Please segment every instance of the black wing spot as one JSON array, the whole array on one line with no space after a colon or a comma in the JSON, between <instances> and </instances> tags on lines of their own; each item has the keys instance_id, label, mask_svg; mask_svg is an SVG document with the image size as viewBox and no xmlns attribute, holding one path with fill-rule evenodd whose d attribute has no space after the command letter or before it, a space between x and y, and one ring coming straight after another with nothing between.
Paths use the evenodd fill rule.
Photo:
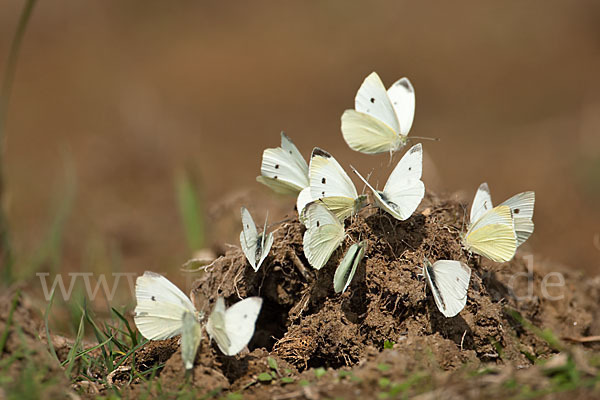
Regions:
<instances>
[{"instance_id":1,"label":"black wing spot","mask_svg":"<svg viewBox=\"0 0 600 400\"><path fill-rule=\"evenodd\" d=\"M155 296L151 296L151 300L153 301L157 301L156 300Z\"/></svg>"},{"instance_id":2,"label":"black wing spot","mask_svg":"<svg viewBox=\"0 0 600 400\"><path fill-rule=\"evenodd\" d=\"M278 177L276 174L273 179L277 180L278 178Z\"/></svg>"},{"instance_id":3,"label":"black wing spot","mask_svg":"<svg viewBox=\"0 0 600 400\"><path fill-rule=\"evenodd\" d=\"M326 183L326 179L324 176L321 181L323 185L324 184Z\"/></svg>"},{"instance_id":4,"label":"black wing spot","mask_svg":"<svg viewBox=\"0 0 600 400\"><path fill-rule=\"evenodd\" d=\"M316 227L320 227L320 222L318 221L316 221Z\"/></svg>"},{"instance_id":5,"label":"black wing spot","mask_svg":"<svg viewBox=\"0 0 600 400\"><path fill-rule=\"evenodd\" d=\"M519 214L520 213L520 209L516 208L514 211L514 214Z\"/></svg>"},{"instance_id":6,"label":"black wing spot","mask_svg":"<svg viewBox=\"0 0 600 400\"><path fill-rule=\"evenodd\" d=\"M249 224L246 225L247 229L249 229Z\"/></svg>"},{"instance_id":7,"label":"black wing spot","mask_svg":"<svg viewBox=\"0 0 600 400\"><path fill-rule=\"evenodd\" d=\"M411 171L412 169L412 167L409 167L408 170Z\"/></svg>"},{"instance_id":8,"label":"black wing spot","mask_svg":"<svg viewBox=\"0 0 600 400\"><path fill-rule=\"evenodd\" d=\"M326 158L330 158L332 157L329 153L324 150L319 148L315 148L312 153L311 156L311 158L315 156L320 156Z\"/></svg>"},{"instance_id":9,"label":"black wing spot","mask_svg":"<svg viewBox=\"0 0 600 400\"><path fill-rule=\"evenodd\" d=\"M371 98L370 101L371 103L375 103L375 98Z\"/></svg>"},{"instance_id":10,"label":"black wing spot","mask_svg":"<svg viewBox=\"0 0 600 400\"><path fill-rule=\"evenodd\" d=\"M290 150L289 152L291 156L293 154L294 153Z\"/></svg>"},{"instance_id":11,"label":"black wing spot","mask_svg":"<svg viewBox=\"0 0 600 400\"><path fill-rule=\"evenodd\" d=\"M322 192L322 196L324 197L325 196L325 192L323 190Z\"/></svg>"},{"instance_id":12,"label":"black wing spot","mask_svg":"<svg viewBox=\"0 0 600 400\"><path fill-rule=\"evenodd\" d=\"M275 169L279 169L279 164L276 164L275 167Z\"/></svg>"}]
</instances>

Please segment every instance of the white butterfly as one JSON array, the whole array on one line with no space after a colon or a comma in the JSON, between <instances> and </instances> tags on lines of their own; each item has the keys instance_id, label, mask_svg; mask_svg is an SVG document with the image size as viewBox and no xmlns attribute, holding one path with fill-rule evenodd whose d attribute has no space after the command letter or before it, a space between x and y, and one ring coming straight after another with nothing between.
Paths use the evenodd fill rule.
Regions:
<instances>
[{"instance_id":1,"label":"white butterfly","mask_svg":"<svg viewBox=\"0 0 600 400\"><path fill-rule=\"evenodd\" d=\"M344 139L353 150L369 154L374 154L386 152L395 152L405 145L407 141L407 136L412 126L415 110L415 94L413 86L407 78L403 78L395 82L387 91L377 73L373 72L364 80L355 97L355 110L346 110L341 117L341 128Z\"/></svg>"},{"instance_id":2,"label":"white butterfly","mask_svg":"<svg viewBox=\"0 0 600 400\"><path fill-rule=\"evenodd\" d=\"M390 175L383 191L377 191L353 168L354 171L372 191L378 206L386 211L397 219L402 221L408 219L414 212L424 197L425 189L424 184L421 180L422 172L422 148L421 144L417 144L409 149L399 162Z\"/></svg>"},{"instance_id":3,"label":"white butterfly","mask_svg":"<svg viewBox=\"0 0 600 400\"><path fill-rule=\"evenodd\" d=\"M303 245L304 253L311 266L318 270L322 268L327 262L333 252L337 249L344 239L345 235L344 227L337 217L324 206L319 200L308 205L305 210L306 222L307 229L304 234L303 241Z\"/></svg>"},{"instance_id":4,"label":"white butterfly","mask_svg":"<svg viewBox=\"0 0 600 400\"><path fill-rule=\"evenodd\" d=\"M288 136L283 131L281 134L281 147L275 148L271 148L264 150L261 166L261 176L257 176L257 181L267 186L276 192L282 194L296 194L309 185L308 172L308 165L296 147Z\"/></svg>"},{"instance_id":5,"label":"white butterfly","mask_svg":"<svg viewBox=\"0 0 600 400\"><path fill-rule=\"evenodd\" d=\"M314 200L311 195L311 191L310 186L303 189L299 194L297 198L296 207L299 217L300 222L304 225L306 219L304 213L306 206Z\"/></svg>"},{"instance_id":6,"label":"white butterfly","mask_svg":"<svg viewBox=\"0 0 600 400\"><path fill-rule=\"evenodd\" d=\"M467 265L462 262L450 260L438 260L432 265L426 257L424 260L423 272L430 287L436 304L440 312L446 317L452 317L456 315L463 309L466 304L467 298L467 292L470 280L471 270Z\"/></svg>"},{"instance_id":7,"label":"white butterfly","mask_svg":"<svg viewBox=\"0 0 600 400\"><path fill-rule=\"evenodd\" d=\"M353 244L348 250L336 270L333 279L334 291L337 293L343 293L347 288L351 282L364 255L367 242L363 240L362 242Z\"/></svg>"},{"instance_id":8,"label":"white butterfly","mask_svg":"<svg viewBox=\"0 0 600 400\"><path fill-rule=\"evenodd\" d=\"M501 205L493 208L489 196L489 190L487 196L485 192L487 185L477 192L472 205L470 216L470 224L466 233L463 238L463 243L468 250L486 257L495 262L505 262L511 260L516 252L517 244L517 236L514 225L513 217L513 213L508 205Z\"/></svg>"},{"instance_id":9,"label":"white butterfly","mask_svg":"<svg viewBox=\"0 0 600 400\"><path fill-rule=\"evenodd\" d=\"M534 224L532 220L534 211L535 195L534 191L528 191L517 194L500 204L500 205L510 207L512 214L514 223L514 227L517 237L517 247L524 243L530 237L534 230ZM493 208L490 191L487 183L482 183L478 189L472 206L470 215L471 221L476 220L488 210Z\"/></svg>"},{"instance_id":10,"label":"white butterfly","mask_svg":"<svg viewBox=\"0 0 600 400\"><path fill-rule=\"evenodd\" d=\"M310 193L312 200L320 200L341 222L349 216L356 213L365 205L366 199L365 195L359 196L351 179L337 161L327 152L319 148L315 148L312 153L309 169L310 185Z\"/></svg>"},{"instance_id":11,"label":"white butterfly","mask_svg":"<svg viewBox=\"0 0 600 400\"><path fill-rule=\"evenodd\" d=\"M243 229L240 233L240 243L243 251L247 259L255 271L259 269L269 252L273 243L273 236L272 232L266 235L267 221L266 219L263 230L259 235L256 226L248 210L242 206L241 211Z\"/></svg>"},{"instance_id":12,"label":"white butterfly","mask_svg":"<svg viewBox=\"0 0 600 400\"><path fill-rule=\"evenodd\" d=\"M198 345L201 339L201 328L199 324L203 318L203 314L197 311L189 298L176 286L164 277L155 273L147 271L136 279L136 299L137 303L134 316L134 321L139 331L148 340L163 340L182 334L182 357L186 369L192 368Z\"/></svg>"},{"instance_id":13,"label":"white butterfly","mask_svg":"<svg viewBox=\"0 0 600 400\"><path fill-rule=\"evenodd\" d=\"M219 297L216 302L212 312L209 317L206 325L206 329L211 339L215 340L221 351L226 355L231 356L237 354L248 344L254 333L256 320L260 312L263 300L259 297L250 297L240 301L226 309L223 298Z\"/></svg>"}]
</instances>

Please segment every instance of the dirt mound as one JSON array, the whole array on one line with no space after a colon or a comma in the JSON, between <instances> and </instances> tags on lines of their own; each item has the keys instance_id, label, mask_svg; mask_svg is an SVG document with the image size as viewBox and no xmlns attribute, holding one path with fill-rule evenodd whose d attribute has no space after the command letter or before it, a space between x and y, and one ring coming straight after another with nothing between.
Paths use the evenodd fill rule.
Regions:
<instances>
[{"instance_id":1,"label":"dirt mound","mask_svg":"<svg viewBox=\"0 0 600 400\"><path fill-rule=\"evenodd\" d=\"M203 277L195 283L193 293L212 302L219 296L224 296L230 304L249 296L261 296L264 300L255 335L249 346L250 350L262 348L301 371L308 368L353 366L373 353L382 350L386 342L396 344L396 348L409 348L417 343L428 348L432 356L443 369L454 369L466 361L506 363L527 367L531 362L527 355L540 355L553 353L547 344L523 328L515 318L520 315L536 324L550 327L562 335L573 337L593 334L598 330L594 325L595 301L600 287L597 282L589 281L586 288L574 289L580 279L574 276L562 290L560 301L554 293L551 301L540 294L545 271L537 267L530 273L525 259L518 255L509 263L500 265L481 261L478 257L470 256L461 246L460 233L464 212L461 204L428 196L418 212L407 221L398 221L375 209L366 210L347 224L347 239L319 272L311 268L304 256L302 246L303 227L296 219L282 224L274 232L275 239L270 256L256 274L248 265L241 250L235 248L214 262ZM464 261L473 269L465 310L453 318L445 318L438 310L421 274L424 256L431 260L448 259ZM347 247L360 240L368 240L366 254L348 290L342 295L334 294L332 282L334 272ZM532 295L523 300L520 295L533 286ZM596 296L586 298L592 290Z\"/></svg>"}]
</instances>

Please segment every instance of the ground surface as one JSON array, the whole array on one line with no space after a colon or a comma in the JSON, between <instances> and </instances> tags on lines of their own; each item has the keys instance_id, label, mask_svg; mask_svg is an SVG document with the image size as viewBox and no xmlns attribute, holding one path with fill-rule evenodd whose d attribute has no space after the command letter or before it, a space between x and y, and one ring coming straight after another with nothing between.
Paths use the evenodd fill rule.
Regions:
<instances>
[{"instance_id":1,"label":"ground surface","mask_svg":"<svg viewBox=\"0 0 600 400\"><path fill-rule=\"evenodd\" d=\"M494 264L471 257L461 248L459 234L464 209L458 203L428 196L414 216L401 223L374 209L366 209L347 226L348 238L320 272L310 268L302 252L302 226L293 218L274 227L275 241L270 255L257 274L249 266L239 248L233 248L213 262L194 286L192 294L199 308L209 310L217 296L224 296L229 304L249 296L261 296L264 301L254 337L246 351L235 357L225 357L204 337L192 374L186 378L179 350L178 339L150 343L135 352L137 368L141 371L164 364L148 381L130 378L131 357L109 378L122 396L157 396L174 397L191 392L208 396L251 399L270 398L361 398L370 397L391 398L407 394L420 394L427 398L449 397L468 398L542 395L552 397L596 394L596 342L580 344L581 338L600 335L597 301L600 293L600 279L592 279L548 265L536 264L532 274L528 274L528 258L518 254L510 263ZM420 276L423 256L433 259L456 259L468 263L473 270L465 309L457 317L446 319L437 309L424 279ZM5 359L12 356L20 340L25 340L52 376L62 377L42 342L36 340L40 323L25 304L19 304L14 315L13 330L7 343ZM366 255L349 289L342 295L334 294L332 284L333 273L346 247L358 240L368 240ZM87 383L79 376L71 386L61 377L58 383L85 397L110 394L116 392L105 384ZM565 286L543 287L544 276L549 272L561 273L565 280ZM2 301L1 333L12 300ZM65 359L69 346L57 344L59 358ZM15 362L8 373L18 377L21 363ZM14 326L20 326L23 338L19 339ZM107 374L100 369L95 374Z\"/></svg>"}]
</instances>

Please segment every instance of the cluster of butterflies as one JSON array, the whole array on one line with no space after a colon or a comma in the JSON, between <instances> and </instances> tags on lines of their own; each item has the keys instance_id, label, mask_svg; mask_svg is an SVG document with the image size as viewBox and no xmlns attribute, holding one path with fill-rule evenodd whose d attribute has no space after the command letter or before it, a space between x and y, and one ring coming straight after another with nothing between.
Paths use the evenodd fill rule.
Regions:
<instances>
[{"instance_id":1,"label":"cluster of butterflies","mask_svg":"<svg viewBox=\"0 0 600 400\"><path fill-rule=\"evenodd\" d=\"M306 228L303 238L303 251L310 265L317 270L322 268L346 237L345 220L356 214L367 205L367 196L359 195L350 177L330 153L314 147L308 164L288 136L281 132L281 147L266 149L263 153L260 176L256 180L278 193L295 195L299 219ZM160 275L147 272L136 282L137 306L135 312L135 322L143 336L152 340L165 339L181 334L182 357L187 368L191 368L201 336L202 325L224 354L233 355L242 350L252 337L262 302L258 297L247 298L226 309L223 299L219 298L207 320L194 307L192 303L176 286ZM415 110L415 96L413 87L407 78L400 79L386 90L379 76L374 71L364 80L355 97L355 110L345 110L341 118L341 128L344 139L353 150L368 154L395 153L407 144ZM484 183L478 189L472 204L467 232L461 235L462 243L467 250L497 262L512 260L517 248L533 233L534 192L522 192L493 208L488 184ZM375 189L357 170L351 168L370 190L378 207L400 221L408 219L421 203L426 189L421 179L423 151L421 144L416 144L407 151L394 168L382 190ZM433 263L424 258L422 268L438 309L446 317L456 316L465 307L471 271L465 263L453 260L439 260ZM253 270L258 271L268 255L273 243L273 232L267 233L267 221L260 234L247 208L241 208L243 228L239 238L242 249ZM349 247L334 273L333 286L336 293L343 293L349 286L365 254L367 243L363 241Z\"/></svg>"}]
</instances>

